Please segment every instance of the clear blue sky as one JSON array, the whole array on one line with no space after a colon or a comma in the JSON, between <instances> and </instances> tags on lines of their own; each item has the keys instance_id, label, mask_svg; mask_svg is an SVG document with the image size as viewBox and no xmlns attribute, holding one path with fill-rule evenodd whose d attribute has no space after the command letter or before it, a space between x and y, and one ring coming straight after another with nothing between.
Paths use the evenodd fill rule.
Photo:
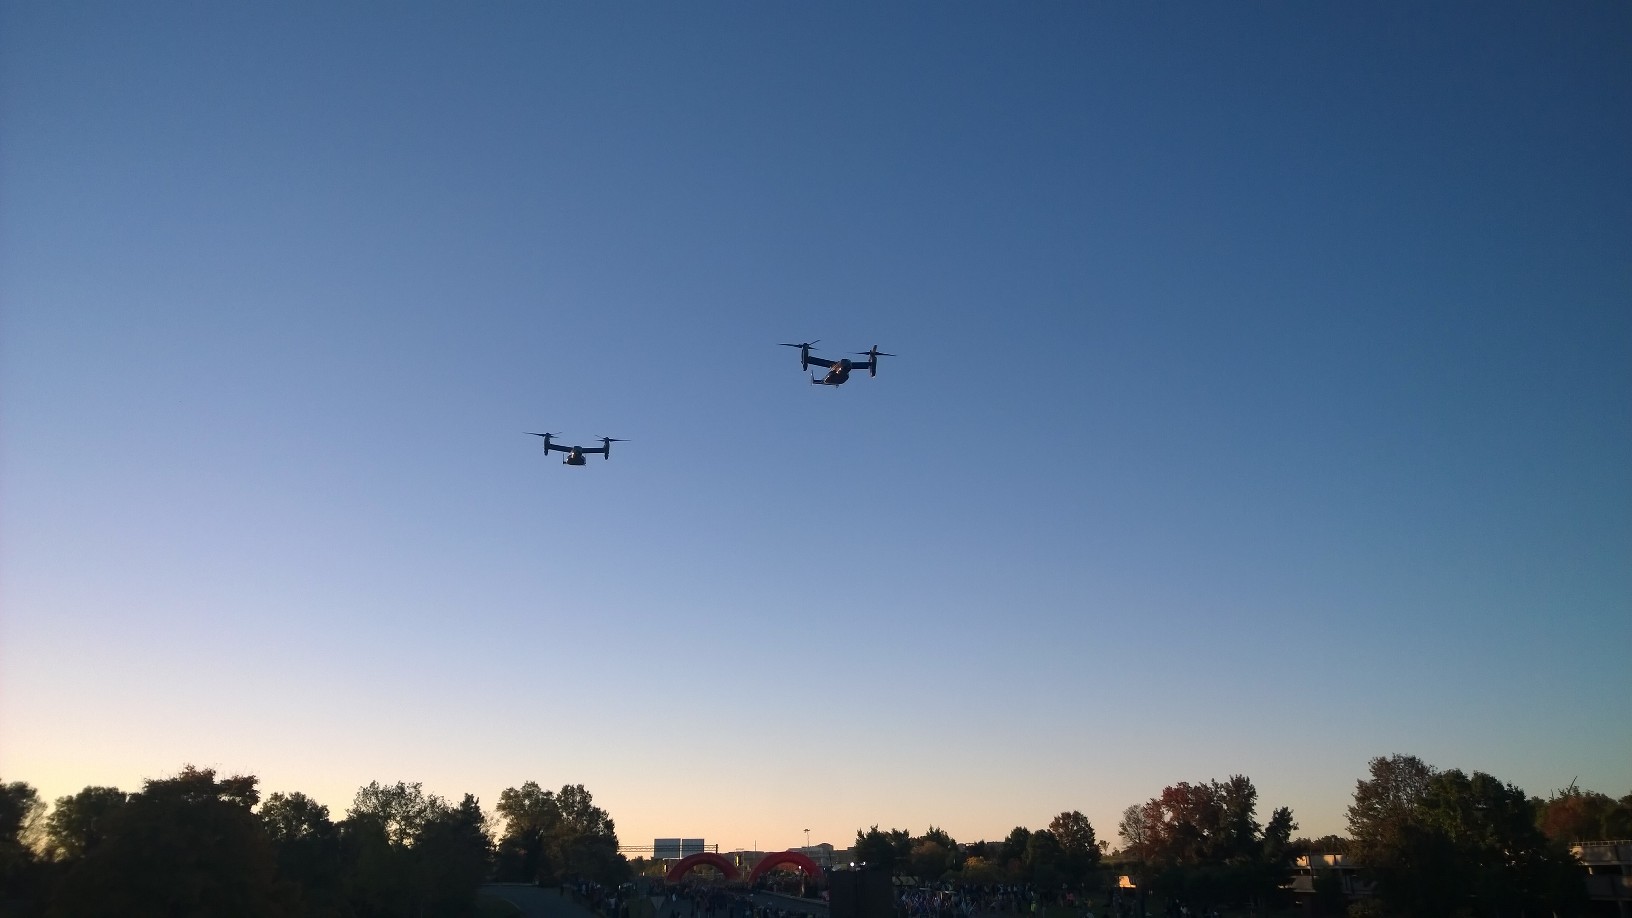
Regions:
<instances>
[{"instance_id":1,"label":"clear blue sky","mask_svg":"<svg viewBox=\"0 0 1632 918\"><path fill-rule=\"evenodd\" d=\"M632 845L684 834L735 847L848 841L870 824L988 839L1078 808L1113 842L1119 812L1175 783L1249 774L1268 808L1290 804L1307 835L1335 832L1368 758L1404 751L1443 767L1485 770L1539 795L1570 783L1618 795L1632 790L1632 666L1632 8L1623 3L155 4L12 2L0 11L0 775L57 795L209 765L345 809L358 785L405 780L493 805L504 786L585 784ZM901 356L837 391L809 386L784 342L813 338L829 357L877 344ZM527 430L628 438L608 462L565 468Z\"/></svg>"}]
</instances>

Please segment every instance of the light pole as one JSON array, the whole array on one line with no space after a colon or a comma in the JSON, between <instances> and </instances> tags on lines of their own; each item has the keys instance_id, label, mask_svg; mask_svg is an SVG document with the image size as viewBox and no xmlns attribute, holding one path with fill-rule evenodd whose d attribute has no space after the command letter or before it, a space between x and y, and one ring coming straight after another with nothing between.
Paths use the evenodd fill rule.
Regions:
<instances>
[{"instance_id":1,"label":"light pole","mask_svg":"<svg viewBox=\"0 0 1632 918\"><path fill-rule=\"evenodd\" d=\"M803 830L806 835L806 844L804 853L808 855L810 846L810 840L809 835L811 830L807 828Z\"/></svg>"}]
</instances>

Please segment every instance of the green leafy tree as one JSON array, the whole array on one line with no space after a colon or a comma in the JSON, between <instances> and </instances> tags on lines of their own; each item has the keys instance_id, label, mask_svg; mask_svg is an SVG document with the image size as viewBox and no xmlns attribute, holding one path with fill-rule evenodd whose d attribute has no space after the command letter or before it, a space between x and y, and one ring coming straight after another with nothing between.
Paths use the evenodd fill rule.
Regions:
<instances>
[{"instance_id":1,"label":"green leafy tree","mask_svg":"<svg viewBox=\"0 0 1632 918\"><path fill-rule=\"evenodd\" d=\"M235 776L218 780L213 770L188 766L175 778L150 780L108 819L106 836L71 867L51 907L53 916L99 915L142 916L202 915L271 916L281 912L274 891L275 861L263 827L251 810L258 800L254 776Z\"/></svg>"},{"instance_id":2,"label":"green leafy tree","mask_svg":"<svg viewBox=\"0 0 1632 918\"><path fill-rule=\"evenodd\" d=\"M962 856L957 842L943 829L931 826L923 835L912 840L907 859L907 872L928 881L939 880L962 867Z\"/></svg>"},{"instance_id":3,"label":"green leafy tree","mask_svg":"<svg viewBox=\"0 0 1632 918\"><path fill-rule=\"evenodd\" d=\"M963 847L944 829L931 825L917 841L933 842L947 851L948 855L948 869L955 871L960 869L965 858Z\"/></svg>"},{"instance_id":4,"label":"green leafy tree","mask_svg":"<svg viewBox=\"0 0 1632 918\"><path fill-rule=\"evenodd\" d=\"M1377 863L1379 855L1390 846L1401 827L1415 820L1436 770L1415 756L1395 755L1373 758L1368 764L1369 778L1358 780L1352 803L1346 811L1355 856L1363 863Z\"/></svg>"},{"instance_id":5,"label":"green leafy tree","mask_svg":"<svg viewBox=\"0 0 1632 918\"><path fill-rule=\"evenodd\" d=\"M1632 792L1618 800L1616 806L1604 816L1602 834L1604 839L1623 839L1632 838Z\"/></svg>"},{"instance_id":6,"label":"green leafy tree","mask_svg":"<svg viewBox=\"0 0 1632 918\"><path fill-rule=\"evenodd\" d=\"M906 870L909 874L927 882L936 882L943 878L950 868L950 852L940 844L932 840L922 839L915 841L908 858Z\"/></svg>"},{"instance_id":7,"label":"green leafy tree","mask_svg":"<svg viewBox=\"0 0 1632 918\"><path fill-rule=\"evenodd\" d=\"M870 870L896 872L907 867L911 851L911 837L905 830L895 829L883 832L875 825L865 832L858 830L854 853L856 861Z\"/></svg>"},{"instance_id":8,"label":"green leafy tree","mask_svg":"<svg viewBox=\"0 0 1632 918\"><path fill-rule=\"evenodd\" d=\"M1560 844L1549 841L1537 827L1534 807L1520 789L1479 771L1467 776L1456 768L1435 776L1423 805L1429 827L1449 839L1468 878L1474 899L1488 909L1575 914L1586 909L1582 867Z\"/></svg>"},{"instance_id":9,"label":"green leafy tree","mask_svg":"<svg viewBox=\"0 0 1632 918\"><path fill-rule=\"evenodd\" d=\"M496 811L504 825L496 852L499 877L556 884L576 875L607 883L619 881L629 873L628 861L619 854L614 822L604 810L594 805L592 795L581 785L565 785L558 793L544 790L534 782L527 782L521 787L502 791Z\"/></svg>"},{"instance_id":10,"label":"green leafy tree","mask_svg":"<svg viewBox=\"0 0 1632 918\"><path fill-rule=\"evenodd\" d=\"M1048 830L1058 842L1061 853L1060 868L1066 883L1080 888L1086 885L1097 873L1102 853L1093 827L1088 818L1078 811L1061 812L1052 820Z\"/></svg>"},{"instance_id":11,"label":"green leafy tree","mask_svg":"<svg viewBox=\"0 0 1632 918\"><path fill-rule=\"evenodd\" d=\"M1026 858L1032 833L1027 827L1016 826L1005 838L1001 845L998 857L1000 867L1010 879L1019 880L1024 879L1026 868Z\"/></svg>"},{"instance_id":12,"label":"green leafy tree","mask_svg":"<svg viewBox=\"0 0 1632 918\"><path fill-rule=\"evenodd\" d=\"M605 883L620 883L628 874L627 861L619 854L614 822L606 811L594 805L592 796L582 784L563 786L555 795L560 811L560 823L547 839L546 854L562 867L565 876L581 876Z\"/></svg>"},{"instance_id":13,"label":"green leafy tree","mask_svg":"<svg viewBox=\"0 0 1632 918\"><path fill-rule=\"evenodd\" d=\"M560 809L553 792L542 789L536 782L528 781L519 788L508 788L501 792L495 812L504 824L498 844L496 878L502 881L536 882L553 875L557 872L543 861L546 835L561 821Z\"/></svg>"},{"instance_id":14,"label":"green leafy tree","mask_svg":"<svg viewBox=\"0 0 1632 918\"><path fill-rule=\"evenodd\" d=\"M1029 833L1025 854L1023 859L1027 876L1033 884L1042 889L1053 890L1058 888L1064 880L1063 864L1064 856L1059 840L1048 829Z\"/></svg>"},{"instance_id":15,"label":"green leafy tree","mask_svg":"<svg viewBox=\"0 0 1632 918\"><path fill-rule=\"evenodd\" d=\"M1539 829L1535 805L1518 789L1481 772L1438 771L1412 757L1398 755L1370 761L1371 779L1360 781L1348 816L1357 859L1376 879L1379 896L1388 907L1405 916L1441 916L1461 911L1578 914L1586 907L1581 867L1560 843L1549 840Z\"/></svg>"},{"instance_id":16,"label":"green leafy tree","mask_svg":"<svg viewBox=\"0 0 1632 918\"><path fill-rule=\"evenodd\" d=\"M103 840L114 815L127 803L129 795L115 787L88 786L75 795L58 798L45 823L46 845L52 856L60 860L76 860L83 857Z\"/></svg>"}]
</instances>

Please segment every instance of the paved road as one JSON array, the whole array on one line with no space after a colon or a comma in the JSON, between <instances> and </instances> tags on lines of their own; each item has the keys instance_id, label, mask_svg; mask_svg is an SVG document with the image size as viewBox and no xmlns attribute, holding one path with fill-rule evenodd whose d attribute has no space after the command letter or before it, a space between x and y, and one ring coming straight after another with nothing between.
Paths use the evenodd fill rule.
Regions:
<instances>
[{"instance_id":1,"label":"paved road","mask_svg":"<svg viewBox=\"0 0 1632 918\"><path fill-rule=\"evenodd\" d=\"M801 913L823 918L827 918L829 911L828 904L818 899L805 899L794 896L788 896L772 893L754 893L752 897L756 904L767 905L787 910L796 914Z\"/></svg>"},{"instance_id":2,"label":"paved road","mask_svg":"<svg viewBox=\"0 0 1632 918\"><path fill-rule=\"evenodd\" d=\"M597 918L595 913L579 905L553 888L541 888L528 884L486 884L479 888L481 893L503 899L518 907L523 918Z\"/></svg>"}]
</instances>

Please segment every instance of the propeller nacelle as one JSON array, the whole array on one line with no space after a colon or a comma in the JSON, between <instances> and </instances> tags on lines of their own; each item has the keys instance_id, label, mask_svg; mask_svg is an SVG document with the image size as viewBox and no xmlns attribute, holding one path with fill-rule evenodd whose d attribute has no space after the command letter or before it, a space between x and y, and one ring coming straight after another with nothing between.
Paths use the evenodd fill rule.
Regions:
<instances>
[{"instance_id":1,"label":"propeller nacelle","mask_svg":"<svg viewBox=\"0 0 1632 918\"><path fill-rule=\"evenodd\" d=\"M869 373L870 377L876 377L877 361L878 357L883 356L895 356L897 355L879 351L876 343L866 352L856 352L861 356L867 356Z\"/></svg>"},{"instance_id":2,"label":"propeller nacelle","mask_svg":"<svg viewBox=\"0 0 1632 918\"><path fill-rule=\"evenodd\" d=\"M794 344L795 343L782 343L781 346L786 346L799 348L801 352L801 366L802 370L808 370L809 362L809 353L810 349L814 344L819 343L820 339L816 339L811 341Z\"/></svg>"},{"instance_id":3,"label":"propeller nacelle","mask_svg":"<svg viewBox=\"0 0 1632 918\"><path fill-rule=\"evenodd\" d=\"M622 438L614 438L605 437L600 438L603 443L603 459L609 460L610 456L610 444L613 442L623 442Z\"/></svg>"}]
</instances>

